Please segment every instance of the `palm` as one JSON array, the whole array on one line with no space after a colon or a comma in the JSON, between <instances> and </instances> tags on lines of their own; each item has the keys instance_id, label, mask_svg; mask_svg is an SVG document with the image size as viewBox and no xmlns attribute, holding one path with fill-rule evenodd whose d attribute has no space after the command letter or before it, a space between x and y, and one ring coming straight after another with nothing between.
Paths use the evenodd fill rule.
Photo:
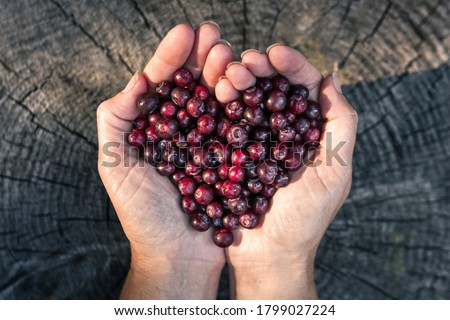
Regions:
<instances>
[{"instance_id":1,"label":"palm","mask_svg":"<svg viewBox=\"0 0 450 320\"><path fill-rule=\"evenodd\" d=\"M132 248L139 248L139 252L146 252L149 256L162 247L169 260L201 261L224 264L225 260L224 251L213 245L210 233L197 233L188 224L187 217L180 208L178 193L167 177L160 176L149 164L139 158L138 150L128 149L122 144L117 151L123 160L118 166L106 167L101 164L102 160L108 162L108 158L101 152L99 159L99 169L102 179L121 222L125 233L130 241ZM169 79L175 70L183 66L190 70L201 82L209 87L213 86L232 56L230 49L223 45L214 45L221 35L213 25L202 26L194 34L188 26L180 25L171 30L163 41L145 69L144 73L151 86L163 80ZM130 121L138 115L135 105L136 97L148 89L143 76L138 76L138 81L133 90L136 96L126 102L127 106L117 106L111 110L111 103L105 102L103 110L99 114L99 138L100 145L110 142L123 142L123 134L132 130ZM215 60L214 68L208 67L212 63L208 60ZM178 46L176 51L173 46Z\"/></svg>"},{"instance_id":2,"label":"palm","mask_svg":"<svg viewBox=\"0 0 450 320\"><path fill-rule=\"evenodd\" d=\"M327 142L324 134L320 142L323 148L315 154L315 161L322 161L319 166L304 166L291 176L291 182L288 186L277 191L273 199L269 212L263 216L260 224L255 230L240 230L236 232L237 238L236 244L228 248L228 256L232 264L245 264L257 261L264 263L264 259L281 252L288 252L299 256L315 251L323 234L345 198L349 188L351 179L351 163L343 166L335 160L330 164L326 162L326 148L334 148L339 141L347 139L345 135L350 136L354 128L345 127L353 123L342 115L338 109L331 108L331 102L327 97L330 83L323 80L321 74L296 50L284 46L280 46L272 48L268 55L252 52L244 54L242 62L246 68L228 72L228 79L219 83L216 89L216 93L223 103L235 98L234 90L251 86L255 77L267 77L276 72L283 74L293 83L302 83L310 89L310 99L319 100L322 107L322 113L328 120L325 125L324 131L333 133L331 141ZM350 143L345 149L351 159L352 147ZM242 75L238 78L235 74Z\"/></svg>"}]
</instances>

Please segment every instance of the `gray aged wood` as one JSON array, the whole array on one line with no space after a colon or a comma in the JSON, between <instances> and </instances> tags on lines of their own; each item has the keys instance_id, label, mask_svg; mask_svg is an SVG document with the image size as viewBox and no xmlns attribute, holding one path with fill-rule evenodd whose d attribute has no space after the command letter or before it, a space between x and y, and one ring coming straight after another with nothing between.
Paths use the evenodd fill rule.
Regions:
<instances>
[{"instance_id":1,"label":"gray aged wood","mask_svg":"<svg viewBox=\"0 0 450 320\"><path fill-rule=\"evenodd\" d=\"M175 23L186 22L195 25L204 20L214 20L221 25L224 37L233 43L235 54L252 47L262 50L273 42L284 42L299 48L326 74L338 65L345 83L344 91L361 116L355 157L354 184L349 198L324 238L318 254L316 278L321 297L333 299L450 299L450 200L449 128L450 70L449 66L450 30L450 2L433 0L393 1L216 1L87 1L39 0L13 1L2 0L0 4L0 103L1 107L0 170L0 298L9 299L97 299L117 297L129 265L129 246L99 179L96 167L97 148L95 111L98 104L121 89L135 70L141 70L163 36ZM219 298L227 298L225 278Z\"/></svg>"}]
</instances>

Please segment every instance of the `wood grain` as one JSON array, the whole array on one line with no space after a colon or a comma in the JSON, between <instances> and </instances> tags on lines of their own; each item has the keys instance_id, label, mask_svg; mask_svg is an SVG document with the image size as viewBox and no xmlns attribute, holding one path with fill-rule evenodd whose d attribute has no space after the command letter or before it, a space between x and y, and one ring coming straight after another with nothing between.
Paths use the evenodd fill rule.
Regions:
<instances>
[{"instance_id":1,"label":"wood grain","mask_svg":"<svg viewBox=\"0 0 450 320\"><path fill-rule=\"evenodd\" d=\"M0 2L0 95L2 136L0 140L0 299L92 299L117 298L129 265L129 246L98 176L96 165L97 149L95 111L99 103L119 91L135 71L142 69L164 35L175 23L186 22L194 26L205 20L213 20L221 24L223 36L232 43L236 56L245 48L264 50L270 43L283 42L301 49L325 74L338 67L346 85L344 91L360 115L353 188L348 200L322 242L318 256L316 276L321 297L332 299L450 299L450 225L449 102L450 2L441 0L384 1L259 1L253 0L231 1L145 1L141 0L111 1L25 0ZM219 298L228 298L225 277Z\"/></svg>"}]
</instances>

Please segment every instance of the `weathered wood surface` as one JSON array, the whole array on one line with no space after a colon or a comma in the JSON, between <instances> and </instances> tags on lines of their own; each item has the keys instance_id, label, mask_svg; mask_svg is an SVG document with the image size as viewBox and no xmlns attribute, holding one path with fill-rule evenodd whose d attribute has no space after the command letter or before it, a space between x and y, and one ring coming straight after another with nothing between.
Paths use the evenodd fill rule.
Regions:
<instances>
[{"instance_id":1,"label":"weathered wood surface","mask_svg":"<svg viewBox=\"0 0 450 320\"><path fill-rule=\"evenodd\" d=\"M449 59L450 53L450 2L437 0L387 1L169 1L12 1L2 0L0 4L0 103L1 107L0 170L0 298L13 299L46 298L117 298L129 264L129 246L97 174L96 164L97 150L95 111L98 104L121 89L134 71L142 69L163 35L175 24L185 22L195 25L204 20L214 20L221 25L224 37L233 43L236 55L244 49L254 47L262 50L272 42L285 42L299 48L326 73L338 65L346 83L344 91L361 115L355 157L354 182L351 195L323 240L318 255L316 276L321 297L345 299L389 298L410 299L450 299L450 165L449 161L450 77ZM226 299L226 291L222 290L219 296Z\"/></svg>"}]
</instances>

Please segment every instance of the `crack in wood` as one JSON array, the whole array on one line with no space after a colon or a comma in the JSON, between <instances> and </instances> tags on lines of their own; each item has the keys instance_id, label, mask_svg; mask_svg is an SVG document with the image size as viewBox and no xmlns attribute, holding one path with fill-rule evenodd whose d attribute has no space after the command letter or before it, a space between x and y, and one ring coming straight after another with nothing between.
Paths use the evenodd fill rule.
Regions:
<instances>
[{"instance_id":1,"label":"crack in wood","mask_svg":"<svg viewBox=\"0 0 450 320\"><path fill-rule=\"evenodd\" d=\"M133 4L135 8L141 17L144 21L145 26L149 29L154 32L157 37L160 41L164 38L163 37L154 26L151 25L146 16L144 12L140 7L137 1L135 0L130 0Z\"/></svg>"},{"instance_id":2,"label":"crack in wood","mask_svg":"<svg viewBox=\"0 0 450 320\"><path fill-rule=\"evenodd\" d=\"M114 53L107 47L100 44L92 34L85 29L83 25L78 22L74 15L66 11L60 3L55 0L50 0L50 2L54 4L62 13L66 18L72 22L72 24L76 26L95 46L101 50L110 61L116 62L113 57ZM118 53L119 59L131 73L135 73L132 69Z\"/></svg>"},{"instance_id":3,"label":"crack in wood","mask_svg":"<svg viewBox=\"0 0 450 320\"><path fill-rule=\"evenodd\" d=\"M186 9L181 0L177 0L178 5L181 9L189 25L193 26L192 22L191 22Z\"/></svg>"}]
</instances>

